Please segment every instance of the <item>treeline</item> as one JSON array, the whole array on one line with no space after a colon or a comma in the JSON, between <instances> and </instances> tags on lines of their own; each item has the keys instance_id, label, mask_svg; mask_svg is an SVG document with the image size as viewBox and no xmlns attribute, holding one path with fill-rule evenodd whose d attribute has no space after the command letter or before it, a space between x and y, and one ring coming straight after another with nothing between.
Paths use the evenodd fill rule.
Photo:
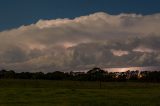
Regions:
<instances>
[{"instance_id":1,"label":"treeline","mask_svg":"<svg viewBox=\"0 0 160 106\"><path fill-rule=\"evenodd\" d=\"M152 82L160 82L160 71L141 71L141 72L137 70L135 71L131 71L129 70L125 72L111 72L105 71L99 68L94 68L92 69L85 73L86 72L63 72L57 71L48 73L36 72L35 73L27 72L16 73L15 71L11 70L10 71L2 70L0 72L0 79L27 79L44 80L68 80L85 81L103 81L107 82L112 81L135 81Z\"/></svg>"}]
</instances>

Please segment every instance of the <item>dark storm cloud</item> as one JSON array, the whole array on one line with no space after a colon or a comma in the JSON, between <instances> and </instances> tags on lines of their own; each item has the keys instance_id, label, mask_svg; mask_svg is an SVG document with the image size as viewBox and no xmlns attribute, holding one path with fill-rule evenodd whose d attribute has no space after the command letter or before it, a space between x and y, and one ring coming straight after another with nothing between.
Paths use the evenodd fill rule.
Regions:
<instances>
[{"instance_id":1,"label":"dark storm cloud","mask_svg":"<svg viewBox=\"0 0 160 106\"><path fill-rule=\"evenodd\" d=\"M100 12L86 16L79 17L74 19L67 19L45 20L41 20L34 24L18 27L20 28L0 32L0 61L2 64L2 66L14 69L20 71L26 70L29 71L52 71L57 70L76 69L95 66L103 66L101 67L110 66L129 66L156 65L160 63L160 29L159 31L160 23L160 14L146 15L146 16L134 14L129 14L111 15L104 13Z\"/></svg>"}]
</instances>

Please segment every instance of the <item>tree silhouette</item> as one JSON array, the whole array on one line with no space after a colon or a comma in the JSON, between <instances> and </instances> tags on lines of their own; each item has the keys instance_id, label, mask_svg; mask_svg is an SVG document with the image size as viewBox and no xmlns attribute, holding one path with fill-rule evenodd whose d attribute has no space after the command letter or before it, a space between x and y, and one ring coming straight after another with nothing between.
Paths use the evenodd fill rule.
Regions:
<instances>
[{"instance_id":1,"label":"tree silhouette","mask_svg":"<svg viewBox=\"0 0 160 106\"><path fill-rule=\"evenodd\" d=\"M104 77L106 73L105 71L97 67L96 67L91 70L87 72L90 76L91 74L91 77L96 78L93 80L99 80L99 85L101 89L102 87L102 80Z\"/></svg>"}]
</instances>

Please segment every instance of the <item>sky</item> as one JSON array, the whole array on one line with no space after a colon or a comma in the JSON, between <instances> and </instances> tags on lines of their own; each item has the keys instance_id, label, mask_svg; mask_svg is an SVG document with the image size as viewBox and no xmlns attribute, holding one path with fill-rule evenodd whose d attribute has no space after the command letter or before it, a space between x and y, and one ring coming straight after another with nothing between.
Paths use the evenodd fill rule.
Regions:
<instances>
[{"instance_id":1,"label":"sky","mask_svg":"<svg viewBox=\"0 0 160 106\"><path fill-rule=\"evenodd\" d=\"M159 7L160 1L158 0L33 0L0 0L0 14L1 12L0 19L0 31L13 28L18 27L22 25L26 25L30 24L35 23L40 19L47 19L66 18L73 18L98 12L106 12L110 14L130 13L145 14L152 14L160 12L160 5Z\"/></svg>"},{"instance_id":2,"label":"sky","mask_svg":"<svg viewBox=\"0 0 160 106\"><path fill-rule=\"evenodd\" d=\"M0 68L11 69L19 72L26 71L34 72L41 71L45 72L54 71L71 71L75 70L88 69L96 66L101 67L113 67L144 66L156 66L160 64L160 29L159 31L160 23L160 6L159 8L160 0L120 0L122 1L114 0L33 0L0 0L0 64L1 62Z\"/></svg>"}]
</instances>

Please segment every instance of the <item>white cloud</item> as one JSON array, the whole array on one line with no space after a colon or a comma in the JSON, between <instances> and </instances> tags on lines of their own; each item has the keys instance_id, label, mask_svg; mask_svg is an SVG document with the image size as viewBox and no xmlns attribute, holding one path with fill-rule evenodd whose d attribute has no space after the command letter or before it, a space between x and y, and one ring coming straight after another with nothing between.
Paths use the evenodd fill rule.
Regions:
<instances>
[{"instance_id":1,"label":"white cloud","mask_svg":"<svg viewBox=\"0 0 160 106\"><path fill-rule=\"evenodd\" d=\"M130 53L128 51L118 50L111 49L111 51L115 56L119 56L128 55Z\"/></svg>"}]
</instances>

